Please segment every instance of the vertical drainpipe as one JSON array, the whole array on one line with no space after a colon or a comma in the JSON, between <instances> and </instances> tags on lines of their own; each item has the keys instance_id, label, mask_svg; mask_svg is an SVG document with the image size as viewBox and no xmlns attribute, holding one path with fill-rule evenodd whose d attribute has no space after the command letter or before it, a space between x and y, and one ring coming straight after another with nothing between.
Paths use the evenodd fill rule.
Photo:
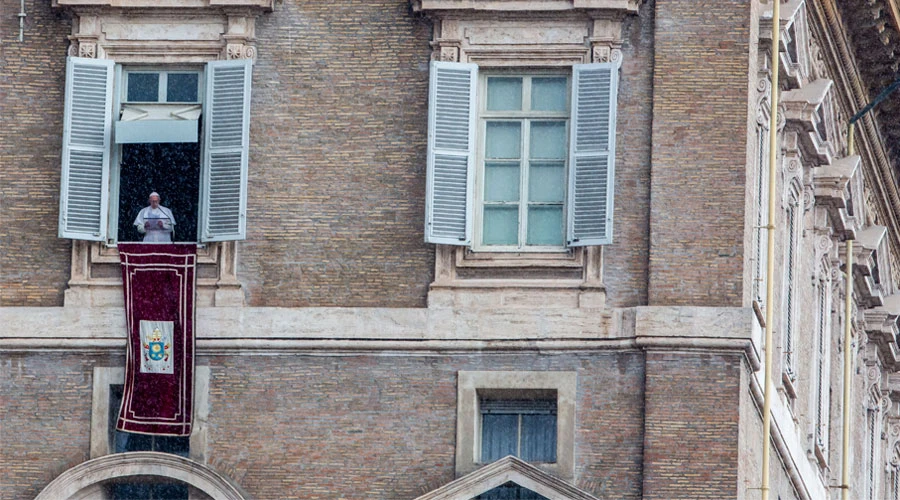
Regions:
<instances>
[{"instance_id":1,"label":"vertical drainpipe","mask_svg":"<svg viewBox=\"0 0 900 500\"><path fill-rule=\"evenodd\" d=\"M852 361L852 334L851 325L853 280L853 240L849 239L846 242L845 301L843 343L844 349L843 384L842 423L842 465L841 496L842 500L849 500L850 469L849 464L850 442L850 415L851 393ZM854 140L855 124L851 122L848 129L848 155L855 155Z\"/></svg>"},{"instance_id":2,"label":"vertical drainpipe","mask_svg":"<svg viewBox=\"0 0 900 500\"><path fill-rule=\"evenodd\" d=\"M777 138L777 123L779 92L779 73L780 57L779 53L780 35L780 0L770 0L772 4L772 35L771 56L772 66L770 108L768 194L767 253L765 319L765 362L763 420L762 485L761 483L762 500L768 500L770 485L771 423L771 406L773 394L772 370L774 349L773 340L774 306L774 261L775 239L776 164L778 147Z\"/></svg>"}]
</instances>

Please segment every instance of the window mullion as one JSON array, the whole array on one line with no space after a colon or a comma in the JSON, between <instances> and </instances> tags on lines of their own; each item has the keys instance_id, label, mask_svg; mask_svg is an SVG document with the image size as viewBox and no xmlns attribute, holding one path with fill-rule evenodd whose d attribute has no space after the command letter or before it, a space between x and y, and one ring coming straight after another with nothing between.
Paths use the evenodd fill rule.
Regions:
<instances>
[{"instance_id":1,"label":"window mullion","mask_svg":"<svg viewBox=\"0 0 900 500\"><path fill-rule=\"evenodd\" d=\"M523 423L522 421L523 417L522 413L518 413L517 437L516 456L521 458L522 452L522 445L521 447L522 439L522 433Z\"/></svg>"},{"instance_id":2,"label":"window mullion","mask_svg":"<svg viewBox=\"0 0 900 500\"><path fill-rule=\"evenodd\" d=\"M162 103L167 102L167 79L168 73L163 71L159 73L158 98L157 102Z\"/></svg>"},{"instance_id":3,"label":"window mullion","mask_svg":"<svg viewBox=\"0 0 900 500\"><path fill-rule=\"evenodd\" d=\"M531 121L526 119L522 121L522 144L520 154L520 175L519 198L519 239L518 246L520 249L525 247L527 242L527 212L529 203L527 190L529 179L529 160L527 156L530 149L530 129Z\"/></svg>"}]
</instances>

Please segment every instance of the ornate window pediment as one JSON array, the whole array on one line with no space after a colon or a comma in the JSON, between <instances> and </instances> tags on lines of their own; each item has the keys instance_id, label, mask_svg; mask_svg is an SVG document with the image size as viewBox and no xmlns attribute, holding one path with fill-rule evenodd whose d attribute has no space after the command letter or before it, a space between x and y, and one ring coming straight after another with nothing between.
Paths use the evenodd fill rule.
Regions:
<instances>
[{"instance_id":1,"label":"ornate window pediment","mask_svg":"<svg viewBox=\"0 0 900 500\"><path fill-rule=\"evenodd\" d=\"M503 458L415 499L418 500L471 500L511 482L541 496L556 500L598 500L596 497L523 461L512 456Z\"/></svg>"}]
</instances>

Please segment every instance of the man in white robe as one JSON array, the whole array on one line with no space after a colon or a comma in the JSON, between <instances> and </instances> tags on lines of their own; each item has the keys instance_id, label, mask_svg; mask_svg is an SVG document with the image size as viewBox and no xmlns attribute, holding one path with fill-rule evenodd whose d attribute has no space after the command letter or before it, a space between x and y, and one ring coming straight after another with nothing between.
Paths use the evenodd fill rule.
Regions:
<instances>
[{"instance_id":1,"label":"man in white robe","mask_svg":"<svg viewBox=\"0 0 900 500\"><path fill-rule=\"evenodd\" d=\"M153 192L149 196L149 206L142 209L138 214L134 223L139 233L143 234L143 242L172 243L175 221L171 210L159 204L160 198L159 193Z\"/></svg>"}]
</instances>

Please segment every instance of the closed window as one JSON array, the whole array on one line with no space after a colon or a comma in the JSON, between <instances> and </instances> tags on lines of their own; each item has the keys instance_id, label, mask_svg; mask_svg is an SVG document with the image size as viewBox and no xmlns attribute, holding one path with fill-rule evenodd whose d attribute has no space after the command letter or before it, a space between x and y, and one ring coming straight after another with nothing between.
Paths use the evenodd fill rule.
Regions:
<instances>
[{"instance_id":1,"label":"closed window","mask_svg":"<svg viewBox=\"0 0 900 500\"><path fill-rule=\"evenodd\" d=\"M486 463L495 461L508 455L512 455L526 461L551 463L556 462L557 434L557 402L554 394L552 399L480 399L479 404L481 416L481 462Z\"/></svg>"},{"instance_id":2,"label":"closed window","mask_svg":"<svg viewBox=\"0 0 900 500\"><path fill-rule=\"evenodd\" d=\"M59 236L65 238L113 242L134 239L132 222L152 190L161 193L164 203L174 210L176 240L207 242L244 239L246 228L246 198L249 150L249 110L252 61L248 60L211 61L202 69L191 68L148 69L121 67L111 60L69 57L67 64L61 179Z\"/></svg>"},{"instance_id":3,"label":"closed window","mask_svg":"<svg viewBox=\"0 0 900 500\"><path fill-rule=\"evenodd\" d=\"M426 207L426 242L466 246L475 250L496 252L563 251L571 247L607 244L612 241L613 191L618 63L576 64L567 72L486 72L480 76L477 65L434 61L431 66Z\"/></svg>"},{"instance_id":4,"label":"closed window","mask_svg":"<svg viewBox=\"0 0 900 500\"><path fill-rule=\"evenodd\" d=\"M480 103L479 135L483 141L476 174L477 195L476 222L476 249L500 250L563 249L565 245L564 213L567 172L569 79L567 75L527 76L485 76L482 83L484 99Z\"/></svg>"}]
</instances>

